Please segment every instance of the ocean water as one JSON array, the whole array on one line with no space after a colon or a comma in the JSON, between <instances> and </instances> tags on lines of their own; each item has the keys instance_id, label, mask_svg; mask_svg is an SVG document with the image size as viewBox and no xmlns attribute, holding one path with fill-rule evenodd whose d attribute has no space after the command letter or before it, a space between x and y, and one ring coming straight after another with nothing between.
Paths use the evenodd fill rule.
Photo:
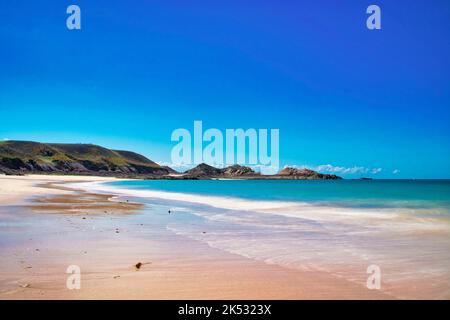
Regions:
<instances>
[{"instance_id":1,"label":"ocean water","mask_svg":"<svg viewBox=\"0 0 450 320\"><path fill-rule=\"evenodd\" d=\"M367 267L377 265L382 271L382 291L397 298L439 298L450 299L450 180L341 180L337 181L253 180L161 180L144 181L123 181L103 183L84 183L76 185L93 191L114 194L128 199L135 198L152 206L162 206L171 212L164 221L165 228L177 235L205 243L214 248L264 262L302 271L324 272L366 286ZM158 218L149 211L147 218L151 221Z\"/></svg>"},{"instance_id":2,"label":"ocean water","mask_svg":"<svg viewBox=\"0 0 450 320\"><path fill-rule=\"evenodd\" d=\"M316 180L312 181L298 180L185 180L169 181L165 180L142 180L137 181L123 181L107 183L110 185L139 190L154 190L172 192L197 194L201 195L237 198L251 200L302 202L325 205L338 206L377 208L435 208L450 209L450 180Z\"/></svg>"}]
</instances>

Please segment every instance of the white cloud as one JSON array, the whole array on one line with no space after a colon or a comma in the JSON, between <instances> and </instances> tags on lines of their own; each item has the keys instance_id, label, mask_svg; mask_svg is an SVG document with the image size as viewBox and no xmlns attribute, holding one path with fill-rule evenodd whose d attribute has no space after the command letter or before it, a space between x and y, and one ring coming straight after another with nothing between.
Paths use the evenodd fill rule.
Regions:
<instances>
[{"instance_id":1,"label":"white cloud","mask_svg":"<svg viewBox=\"0 0 450 320\"><path fill-rule=\"evenodd\" d=\"M7 138L3 138L4 142L5 141L11 140Z\"/></svg>"},{"instance_id":2,"label":"white cloud","mask_svg":"<svg viewBox=\"0 0 450 320\"><path fill-rule=\"evenodd\" d=\"M320 165L315 168L316 171L323 172L334 173L349 174L366 173L370 170L369 169L364 167L359 166L347 167L338 166L334 166L330 164L325 164L327 165Z\"/></svg>"},{"instance_id":3,"label":"white cloud","mask_svg":"<svg viewBox=\"0 0 450 320\"><path fill-rule=\"evenodd\" d=\"M170 162L160 161L156 161L157 164L161 166L167 166L179 172L183 172L190 169L194 167L193 165L176 165Z\"/></svg>"},{"instance_id":4,"label":"white cloud","mask_svg":"<svg viewBox=\"0 0 450 320\"><path fill-rule=\"evenodd\" d=\"M346 167L340 166L336 166L329 164L323 164L325 165L311 166L284 166L287 167L305 168L317 171L321 173L342 174L366 174L370 173L373 174L377 174L379 173L384 169L380 168L369 168L361 166Z\"/></svg>"},{"instance_id":5,"label":"white cloud","mask_svg":"<svg viewBox=\"0 0 450 320\"><path fill-rule=\"evenodd\" d=\"M395 169L392 171L393 174L397 174L401 172L399 171L401 170Z\"/></svg>"},{"instance_id":6,"label":"white cloud","mask_svg":"<svg viewBox=\"0 0 450 320\"><path fill-rule=\"evenodd\" d=\"M382 168L374 168L371 170L372 174L377 174L381 172L382 170Z\"/></svg>"}]
</instances>

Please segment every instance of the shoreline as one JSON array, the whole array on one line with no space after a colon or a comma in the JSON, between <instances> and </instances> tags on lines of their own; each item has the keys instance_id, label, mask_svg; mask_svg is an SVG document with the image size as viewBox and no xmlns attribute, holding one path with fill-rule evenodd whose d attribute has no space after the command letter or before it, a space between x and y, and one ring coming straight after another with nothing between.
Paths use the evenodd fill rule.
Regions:
<instances>
[{"instance_id":1,"label":"shoreline","mask_svg":"<svg viewBox=\"0 0 450 320\"><path fill-rule=\"evenodd\" d=\"M3 259L0 263L0 299L431 299L446 299L450 297L448 268L449 228L445 223L434 229L436 222L419 216L413 218L398 214L368 216L342 209L344 214L329 207L301 205L281 208L269 201L263 202L263 209L255 210L255 201L247 206L233 198L213 197L180 193L125 189L101 184L118 179L91 177L82 180L78 176L50 178L46 176L17 177L0 176L0 249ZM65 267L79 264L83 272L83 290L68 290L65 286ZM368 290L365 285L367 277L366 267L374 262L383 265L382 290ZM223 206L223 201L234 204L231 209ZM144 267L137 271L134 265L140 262Z\"/></svg>"},{"instance_id":2,"label":"shoreline","mask_svg":"<svg viewBox=\"0 0 450 320\"><path fill-rule=\"evenodd\" d=\"M295 299L380 299L393 298L380 292L371 291L361 286L333 276L325 272L300 272L254 260L213 248L203 243L177 235L164 228L159 222L146 220L142 207L127 214L86 213L83 192L45 188L36 184L47 183L55 178L35 177L29 178L19 177L7 179L27 180L15 189L24 188L23 193L14 198L14 211L12 199L0 193L2 223L10 221L20 224L22 220L26 220L25 226L6 228L10 244L1 246L3 259L0 265L0 299ZM68 257L79 263L86 272L81 290L68 290L65 286L65 268L69 264ZM72 211L53 213L49 212L43 213L24 206L24 199L35 196L46 199L45 205L66 202ZM56 183L69 183L81 180L80 176L66 179L58 178ZM165 219L167 212L156 207L150 209ZM137 261L149 264L136 272L134 265ZM96 229L83 227L84 222L95 221ZM33 251L29 242L38 247L39 251ZM49 228L43 232L41 224ZM135 223L141 219L144 223Z\"/></svg>"},{"instance_id":3,"label":"shoreline","mask_svg":"<svg viewBox=\"0 0 450 320\"><path fill-rule=\"evenodd\" d=\"M126 197L135 197L143 199L161 200L168 203L175 202L180 204L205 206L211 209L238 211L247 211L265 214L284 216L290 218L311 219L324 222L329 222L362 223L354 219L363 220L367 223L381 225L385 228L391 228L398 231L403 224L407 229L415 226L415 230L434 231L449 231L450 220L442 226L441 219L430 218L411 216L405 214L415 212L422 215L431 209L405 208L401 207L395 208L374 207L370 208L360 207L351 207L331 205L303 201L303 202L283 200L262 200L223 196L207 195L182 192L163 191L146 189L135 189L118 186L105 185L101 180L82 183L68 183L67 185L74 188L79 188L93 192L111 193Z\"/></svg>"}]
</instances>

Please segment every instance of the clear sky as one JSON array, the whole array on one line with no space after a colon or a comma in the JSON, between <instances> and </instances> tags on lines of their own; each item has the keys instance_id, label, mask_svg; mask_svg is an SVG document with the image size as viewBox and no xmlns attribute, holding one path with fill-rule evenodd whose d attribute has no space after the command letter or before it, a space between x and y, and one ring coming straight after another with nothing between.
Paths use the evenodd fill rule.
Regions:
<instances>
[{"instance_id":1,"label":"clear sky","mask_svg":"<svg viewBox=\"0 0 450 320\"><path fill-rule=\"evenodd\" d=\"M92 1L88 0L44 1L0 1L0 139L92 143L139 152L156 161L170 162L171 132L177 128L192 128L194 120L202 120L205 128L280 128L280 164L318 167L349 177L370 176L382 178L450 178L450 4L449 0L415 1L233 0ZM374 3L381 7L382 30L366 29L366 7ZM81 7L81 30L68 30L66 26L66 9L71 3Z\"/></svg>"}]
</instances>

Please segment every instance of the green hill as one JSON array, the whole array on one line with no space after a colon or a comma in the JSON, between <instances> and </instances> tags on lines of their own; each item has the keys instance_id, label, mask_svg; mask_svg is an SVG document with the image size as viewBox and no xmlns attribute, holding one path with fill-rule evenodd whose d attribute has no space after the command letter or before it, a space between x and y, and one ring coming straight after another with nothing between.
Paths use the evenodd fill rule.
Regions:
<instances>
[{"instance_id":1,"label":"green hill","mask_svg":"<svg viewBox=\"0 0 450 320\"><path fill-rule=\"evenodd\" d=\"M169 173L169 170L160 166L142 155L128 151L112 150L99 146L91 144L64 144L42 143L27 141L2 141L0 144L0 172L7 173L75 173L113 175L134 175L151 174L164 175Z\"/></svg>"}]
</instances>

